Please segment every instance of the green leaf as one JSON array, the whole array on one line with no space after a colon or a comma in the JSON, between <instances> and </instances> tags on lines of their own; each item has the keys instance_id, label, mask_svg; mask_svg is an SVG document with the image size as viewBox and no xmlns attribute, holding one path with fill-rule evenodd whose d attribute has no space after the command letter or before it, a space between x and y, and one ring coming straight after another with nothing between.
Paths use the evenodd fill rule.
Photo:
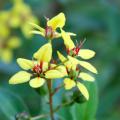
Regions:
<instances>
[{"instance_id":1,"label":"green leaf","mask_svg":"<svg viewBox=\"0 0 120 120\"><path fill-rule=\"evenodd\" d=\"M26 106L20 97L17 96L10 91L8 91L2 88L0 88L0 120L15 120L15 117L17 114L25 111L28 112L28 110Z\"/></svg>"},{"instance_id":2,"label":"green leaf","mask_svg":"<svg viewBox=\"0 0 120 120\"><path fill-rule=\"evenodd\" d=\"M95 118L96 112L98 101L97 87L95 82L91 83L86 82L88 83L85 84L89 92L90 98L88 99L90 100L82 104L76 104L72 107L71 112L72 116L73 114L73 119L71 120L94 120Z\"/></svg>"}]
</instances>

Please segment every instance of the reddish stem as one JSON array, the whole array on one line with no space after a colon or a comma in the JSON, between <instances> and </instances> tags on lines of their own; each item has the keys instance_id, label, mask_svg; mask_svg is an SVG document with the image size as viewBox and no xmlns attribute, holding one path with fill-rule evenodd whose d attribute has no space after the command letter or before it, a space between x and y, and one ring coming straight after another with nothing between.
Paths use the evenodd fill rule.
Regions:
<instances>
[{"instance_id":1,"label":"reddish stem","mask_svg":"<svg viewBox=\"0 0 120 120\"><path fill-rule=\"evenodd\" d=\"M52 94L52 88L51 90L52 86L52 81L50 80L48 80L48 86L49 96L49 100L50 110L50 114L51 120L54 120L54 114L53 107Z\"/></svg>"}]
</instances>

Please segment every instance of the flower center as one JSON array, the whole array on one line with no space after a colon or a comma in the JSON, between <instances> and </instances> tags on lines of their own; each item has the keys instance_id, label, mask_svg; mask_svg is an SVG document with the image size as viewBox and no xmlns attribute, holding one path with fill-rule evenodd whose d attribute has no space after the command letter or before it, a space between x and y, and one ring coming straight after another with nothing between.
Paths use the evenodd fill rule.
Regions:
<instances>
[{"instance_id":1,"label":"flower center","mask_svg":"<svg viewBox=\"0 0 120 120\"><path fill-rule=\"evenodd\" d=\"M79 52L81 47L79 46L77 46L72 49L71 50L67 49L66 50L67 54L73 57L78 55Z\"/></svg>"},{"instance_id":2,"label":"flower center","mask_svg":"<svg viewBox=\"0 0 120 120\"><path fill-rule=\"evenodd\" d=\"M77 56L80 50L86 39L81 42L79 43L81 44L77 44L74 48L70 50L71 49L66 49L68 55L73 56L71 57Z\"/></svg>"},{"instance_id":3,"label":"flower center","mask_svg":"<svg viewBox=\"0 0 120 120\"><path fill-rule=\"evenodd\" d=\"M71 69L70 70L66 67L67 72L69 77L72 79L76 80L78 77L80 70L79 65L77 65L75 70Z\"/></svg>"},{"instance_id":4,"label":"flower center","mask_svg":"<svg viewBox=\"0 0 120 120\"><path fill-rule=\"evenodd\" d=\"M33 68L33 71L38 74L40 74L44 71L42 69L43 63L41 61L40 64L36 64Z\"/></svg>"}]
</instances>

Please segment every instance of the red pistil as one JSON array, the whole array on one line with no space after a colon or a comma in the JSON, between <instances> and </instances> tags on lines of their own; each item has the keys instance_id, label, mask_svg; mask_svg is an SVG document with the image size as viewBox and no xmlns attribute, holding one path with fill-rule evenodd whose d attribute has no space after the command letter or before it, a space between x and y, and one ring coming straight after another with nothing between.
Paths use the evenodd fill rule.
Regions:
<instances>
[{"instance_id":1,"label":"red pistil","mask_svg":"<svg viewBox=\"0 0 120 120\"><path fill-rule=\"evenodd\" d=\"M81 42L79 43L81 44L77 44L74 48L70 50L71 49L66 48L67 54L71 54L71 50L72 51L72 55L70 56L77 56L80 50L83 45L83 44L85 41L85 40Z\"/></svg>"},{"instance_id":2,"label":"red pistil","mask_svg":"<svg viewBox=\"0 0 120 120\"><path fill-rule=\"evenodd\" d=\"M42 70L43 62L40 62L40 64L36 64L33 69L34 72L38 74L42 73Z\"/></svg>"}]
</instances>

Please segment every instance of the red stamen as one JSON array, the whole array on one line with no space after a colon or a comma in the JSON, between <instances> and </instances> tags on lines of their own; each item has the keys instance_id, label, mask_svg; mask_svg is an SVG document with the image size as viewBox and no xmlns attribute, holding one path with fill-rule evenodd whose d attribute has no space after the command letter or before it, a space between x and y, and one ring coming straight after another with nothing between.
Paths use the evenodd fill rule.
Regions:
<instances>
[{"instance_id":1,"label":"red stamen","mask_svg":"<svg viewBox=\"0 0 120 120\"><path fill-rule=\"evenodd\" d=\"M35 65L33 69L34 72L38 74L40 74L42 72L43 62L40 62L40 64Z\"/></svg>"},{"instance_id":2,"label":"red stamen","mask_svg":"<svg viewBox=\"0 0 120 120\"><path fill-rule=\"evenodd\" d=\"M69 56L70 51L67 47L66 50L66 51Z\"/></svg>"}]
</instances>

